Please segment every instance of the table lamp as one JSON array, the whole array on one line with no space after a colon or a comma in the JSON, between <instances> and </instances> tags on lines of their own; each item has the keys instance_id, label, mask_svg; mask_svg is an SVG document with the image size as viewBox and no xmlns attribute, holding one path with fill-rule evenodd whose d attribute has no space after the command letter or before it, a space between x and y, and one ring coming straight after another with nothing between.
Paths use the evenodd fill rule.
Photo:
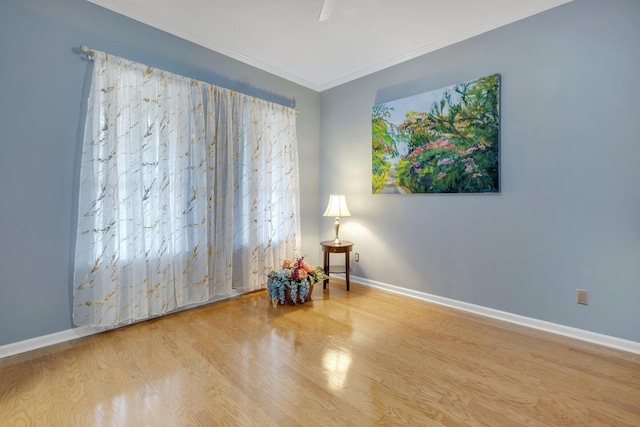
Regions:
<instances>
[{"instance_id":1,"label":"table lamp","mask_svg":"<svg viewBox=\"0 0 640 427\"><path fill-rule=\"evenodd\" d=\"M342 216L351 216L351 215L346 204L346 200L344 195L336 194L331 194L329 202L323 216L335 217L335 240L332 242L335 244L339 244L341 243L338 236L339 234L339 225L340 227L339 218Z\"/></svg>"}]
</instances>

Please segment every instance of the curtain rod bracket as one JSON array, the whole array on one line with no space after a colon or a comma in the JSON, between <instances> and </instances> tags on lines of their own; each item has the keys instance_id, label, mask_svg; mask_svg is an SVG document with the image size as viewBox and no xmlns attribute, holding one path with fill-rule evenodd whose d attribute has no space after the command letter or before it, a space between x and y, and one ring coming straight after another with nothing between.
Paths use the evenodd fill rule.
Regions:
<instances>
[{"instance_id":1,"label":"curtain rod bracket","mask_svg":"<svg viewBox=\"0 0 640 427\"><path fill-rule=\"evenodd\" d=\"M72 51L77 54L84 55L87 60L92 61L94 60L95 56L95 52L87 46L85 45L79 45L81 46L72 48Z\"/></svg>"}]
</instances>

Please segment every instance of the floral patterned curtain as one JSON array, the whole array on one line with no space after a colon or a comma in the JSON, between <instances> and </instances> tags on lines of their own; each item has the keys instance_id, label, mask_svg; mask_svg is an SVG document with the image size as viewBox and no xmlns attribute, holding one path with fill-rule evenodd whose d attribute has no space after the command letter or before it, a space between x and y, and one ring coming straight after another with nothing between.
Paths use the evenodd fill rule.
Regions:
<instances>
[{"instance_id":1,"label":"floral patterned curtain","mask_svg":"<svg viewBox=\"0 0 640 427\"><path fill-rule=\"evenodd\" d=\"M86 120L82 154L74 282L74 324L86 326L111 327L163 314L184 306L202 303L234 293L252 291L264 286L266 270L278 260L299 253L300 243L298 170L295 110L96 51Z\"/></svg>"}]
</instances>

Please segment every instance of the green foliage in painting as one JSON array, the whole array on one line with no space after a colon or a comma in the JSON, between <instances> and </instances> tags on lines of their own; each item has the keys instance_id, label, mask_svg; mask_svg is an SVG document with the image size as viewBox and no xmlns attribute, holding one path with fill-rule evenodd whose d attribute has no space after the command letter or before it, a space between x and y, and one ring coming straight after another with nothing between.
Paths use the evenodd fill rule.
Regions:
<instances>
[{"instance_id":1,"label":"green foliage in painting","mask_svg":"<svg viewBox=\"0 0 640 427\"><path fill-rule=\"evenodd\" d=\"M373 108L372 119L372 185L374 193L378 192L384 187L388 174L390 165L386 158L390 156L397 156L398 152L395 137L399 131L395 125L391 124L388 120L390 116L390 109L384 105L378 105Z\"/></svg>"},{"instance_id":2,"label":"green foliage in painting","mask_svg":"<svg viewBox=\"0 0 640 427\"><path fill-rule=\"evenodd\" d=\"M468 82L455 85L443 92L440 99L434 102L428 111L406 111L403 124L394 125L388 120L393 109L385 104L374 107L372 120L374 192L380 192L380 181L376 174L385 173L384 187L390 167L394 169L395 180L394 185L408 193L471 193L499 191L499 75L495 74ZM399 154L398 145L402 141L407 151Z\"/></svg>"}]
</instances>

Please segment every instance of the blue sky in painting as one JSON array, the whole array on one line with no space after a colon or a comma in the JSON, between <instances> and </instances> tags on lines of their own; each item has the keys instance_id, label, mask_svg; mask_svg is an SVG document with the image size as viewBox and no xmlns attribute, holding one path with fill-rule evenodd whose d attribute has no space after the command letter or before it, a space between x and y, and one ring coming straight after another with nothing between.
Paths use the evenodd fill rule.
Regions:
<instances>
[{"instance_id":1,"label":"blue sky in painting","mask_svg":"<svg viewBox=\"0 0 640 427\"><path fill-rule=\"evenodd\" d=\"M446 87L422 93L381 104L391 108L389 121L398 127L405 121L406 113L411 111L426 112L430 110L434 103L439 103L445 92L450 90L453 101L459 95L453 91L455 84ZM396 165L401 156L408 154L408 146L406 141L394 138L396 141L396 146L398 150L398 156L388 158L392 165Z\"/></svg>"},{"instance_id":2,"label":"blue sky in painting","mask_svg":"<svg viewBox=\"0 0 640 427\"><path fill-rule=\"evenodd\" d=\"M404 122L407 112L412 111L425 112L430 110L434 103L440 102L445 92L450 91L454 103L459 95L452 90L456 86L455 84L446 87L418 94L408 97L388 102L383 104L394 109L391 113L390 122L396 125L400 125Z\"/></svg>"}]
</instances>

